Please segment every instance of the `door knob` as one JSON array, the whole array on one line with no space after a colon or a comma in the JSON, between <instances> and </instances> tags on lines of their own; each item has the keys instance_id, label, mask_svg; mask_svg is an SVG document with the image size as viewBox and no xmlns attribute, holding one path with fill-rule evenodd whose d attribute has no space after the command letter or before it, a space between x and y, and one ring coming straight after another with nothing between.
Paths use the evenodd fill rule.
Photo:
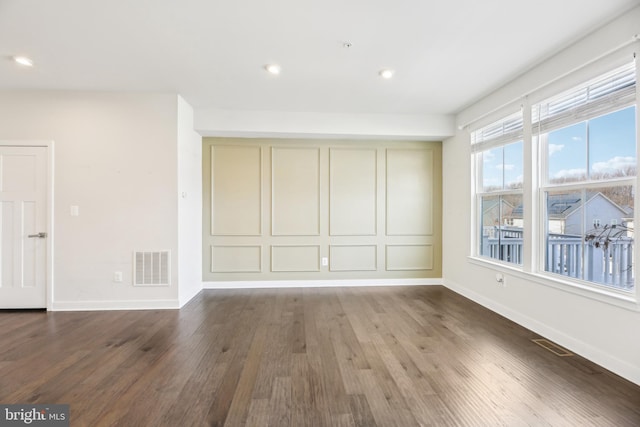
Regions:
<instances>
[{"instance_id":1,"label":"door knob","mask_svg":"<svg viewBox=\"0 0 640 427\"><path fill-rule=\"evenodd\" d=\"M38 232L40 233L29 235L27 236L30 238L45 238L47 237L47 233L45 232Z\"/></svg>"}]
</instances>

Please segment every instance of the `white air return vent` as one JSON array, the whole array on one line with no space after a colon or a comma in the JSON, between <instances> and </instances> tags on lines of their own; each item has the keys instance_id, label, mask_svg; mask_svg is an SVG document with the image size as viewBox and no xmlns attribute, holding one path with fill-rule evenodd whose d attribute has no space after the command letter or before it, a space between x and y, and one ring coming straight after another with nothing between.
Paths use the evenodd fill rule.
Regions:
<instances>
[{"instance_id":1,"label":"white air return vent","mask_svg":"<svg viewBox=\"0 0 640 427\"><path fill-rule=\"evenodd\" d=\"M134 254L134 286L169 286L170 282L170 251L149 252L145 251L136 251Z\"/></svg>"}]
</instances>

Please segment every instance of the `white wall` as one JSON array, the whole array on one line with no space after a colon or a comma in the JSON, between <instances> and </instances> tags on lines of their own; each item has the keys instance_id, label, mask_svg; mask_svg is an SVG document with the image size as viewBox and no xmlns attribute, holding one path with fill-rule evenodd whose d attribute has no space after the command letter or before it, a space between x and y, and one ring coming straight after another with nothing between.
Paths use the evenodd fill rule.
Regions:
<instances>
[{"instance_id":1,"label":"white wall","mask_svg":"<svg viewBox=\"0 0 640 427\"><path fill-rule=\"evenodd\" d=\"M443 144L443 272L446 286L474 300L629 379L640 385L640 313L638 304L630 302L615 304L591 297L588 292L570 292L532 274L515 273L502 268L470 260L471 185L469 133L460 130ZM464 111L458 117L458 123L465 123L539 88L543 83L553 80L553 76L562 76L602 55L632 40L634 35L640 33L640 8L636 8L621 18L592 34ZM498 286L494 277L497 271L505 273L506 287Z\"/></svg>"},{"instance_id":2,"label":"white wall","mask_svg":"<svg viewBox=\"0 0 640 427\"><path fill-rule=\"evenodd\" d=\"M5 92L0 95L0 140L55 140L54 225L54 294L53 309L76 309L170 307L178 307L178 225L177 97L171 94L138 94L71 92ZM168 250L172 252L171 287L132 287L132 251L137 250ZM113 283L114 271L123 271L124 283ZM77 217L70 216L70 205L78 205L80 213Z\"/></svg>"},{"instance_id":3,"label":"white wall","mask_svg":"<svg viewBox=\"0 0 640 427\"><path fill-rule=\"evenodd\" d=\"M201 249L202 243L202 138L194 130L194 113L190 105L182 98L178 96L178 181L179 203L178 207L179 287L178 291L180 306L185 304L202 289L202 254Z\"/></svg>"}]
</instances>

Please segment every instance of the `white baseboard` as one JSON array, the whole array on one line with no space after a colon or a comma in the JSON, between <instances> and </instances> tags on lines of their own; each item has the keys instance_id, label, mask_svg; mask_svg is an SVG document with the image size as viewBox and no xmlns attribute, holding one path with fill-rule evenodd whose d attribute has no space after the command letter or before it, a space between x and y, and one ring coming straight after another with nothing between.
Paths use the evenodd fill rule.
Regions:
<instances>
[{"instance_id":1,"label":"white baseboard","mask_svg":"<svg viewBox=\"0 0 640 427\"><path fill-rule=\"evenodd\" d=\"M602 350L582 341L576 339L546 324L512 309L482 295L470 289L450 280L444 280L444 286L461 295L505 317L534 332L611 371L630 381L640 385L640 368L603 351Z\"/></svg>"},{"instance_id":2,"label":"white baseboard","mask_svg":"<svg viewBox=\"0 0 640 427\"><path fill-rule=\"evenodd\" d=\"M55 301L50 308L51 311L95 311L118 310L144 310L167 309L180 309L179 300L126 300L124 301Z\"/></svg>"},{"instance_id":3,"label":"white baseboard","mask_svg":"<svg viewBox=\"0 0 640 427\"><path fill-rule=\"evenodd\" d=\"M444 281L440 278L421 278L419 279L359 279L331 280L292 280L270 281L225 281L203 282L203 289L247 289L270 288L303 288L326 287L354 287L377 286L413 286L436 285L442 285Z\"/></svg>"}]
</instances>

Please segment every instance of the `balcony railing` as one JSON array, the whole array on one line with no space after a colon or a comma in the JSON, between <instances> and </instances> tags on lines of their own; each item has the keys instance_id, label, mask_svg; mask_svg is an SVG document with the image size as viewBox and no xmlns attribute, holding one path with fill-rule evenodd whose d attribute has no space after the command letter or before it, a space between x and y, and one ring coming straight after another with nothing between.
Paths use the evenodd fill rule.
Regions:
<instances>
[{"instance_id":1,"label":"balcony railing","mask_svg":"<svg viewBox=\"0 0 640 427\"><path fill-rule=\"evenodd\" d=\"M550 233L547 240L545 263L545 270L557 274L593 282L611 287L628 290L633 288L634 282L633 260L634 256L634 242L632 238L628 237L617 239L608 243L607 247L601 246L597 247L591 242L586 242L582 236ZM483 237L482 255L516 264L522 264L522 250L523 246L522 229L516 228L501 227L501 229L485 230Z\"/></svg>"}]
</instances>

